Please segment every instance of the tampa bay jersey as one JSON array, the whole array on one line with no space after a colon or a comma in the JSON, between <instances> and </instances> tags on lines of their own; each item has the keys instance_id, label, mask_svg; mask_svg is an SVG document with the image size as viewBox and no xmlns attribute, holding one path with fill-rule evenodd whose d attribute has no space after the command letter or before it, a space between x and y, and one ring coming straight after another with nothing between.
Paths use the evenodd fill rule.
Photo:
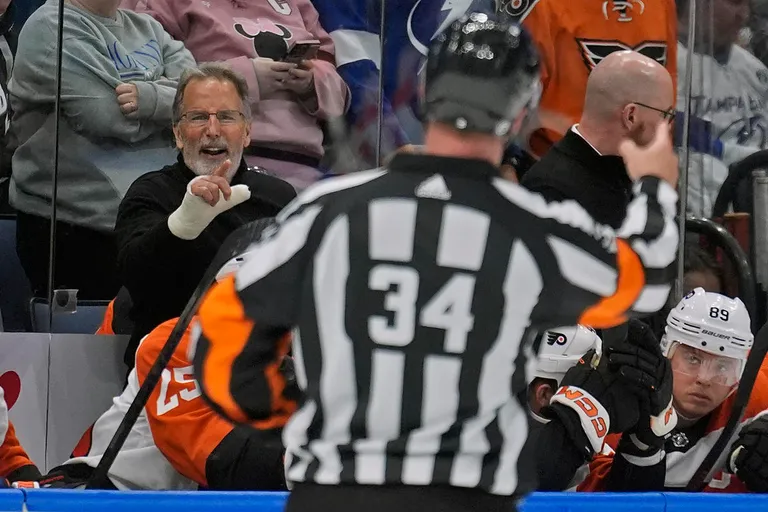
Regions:
<instances>
[{"instance_id":1,"label":"tampa bay jersey","mask_svg":"<svg viewBox=\"0 0 768 512\"><path fill-rule=\"evenodd\" d=\"M714 56L690 51L679 43L677 53L678 69L683 70L692 65L693 74L689 124L688 200L687 207L689 213L696 216L709 217L720 188L728 174L730 165L757 151L765 149L768 142L768 123L766 119L766 101L768 97L768 68L748 51L736 45L723 55ZM686 109L686 97L680 89L677 98L678 119L675 126L679 145L682 141L683 113Z\"/></svg>"}]
</instances>

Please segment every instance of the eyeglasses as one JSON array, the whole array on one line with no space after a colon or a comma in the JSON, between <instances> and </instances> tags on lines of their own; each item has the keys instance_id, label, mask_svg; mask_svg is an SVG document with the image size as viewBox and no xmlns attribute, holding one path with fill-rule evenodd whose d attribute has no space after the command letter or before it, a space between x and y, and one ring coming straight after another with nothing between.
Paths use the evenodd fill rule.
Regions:
<instances>
[{"instance_id":1,"label":"eyeglasses","mask_svg":"<svg viewBox=\"0 0 768 512\"><path fill-rule=\"evenodd\" d=\"M208 123L210 116L215 116L220 124L225 125L233 125L238 123L245 118L244 114L236 110L223 110L218 112L192 111L187 112L181 116L181 120L185 121L190 124L196 126L202 126Z\"/></svg>"},{"instance_id":2,"label":"eyeglasses","mask_svg":"<svg viewBox=\"0 0 768 512\"><path fill-rule=\"evenodd\" d=\"M659 109L655 107L645 104L638 102L632 102L637 105L660 113L665 121L669 123L673 122L675 118L676 114L676 110L673 106L666 110Z\"/></svg>"}]
</instances>

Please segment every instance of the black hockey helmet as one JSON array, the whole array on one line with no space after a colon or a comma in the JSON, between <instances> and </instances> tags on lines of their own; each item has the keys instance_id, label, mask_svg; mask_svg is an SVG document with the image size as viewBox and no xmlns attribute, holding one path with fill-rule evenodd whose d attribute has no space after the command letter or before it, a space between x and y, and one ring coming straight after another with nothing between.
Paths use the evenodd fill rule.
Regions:
<instances>
[{"instance_id":1,"label":"black hockey helmet","mask_svg":"<svg viewBox=\"0 0 768 512\"><path fill-rule=\"evenodd\" d=\"M460 18L432 41L427 58L423 105L425 120L446 123L459 130L492 134L501 137L514 135L519 126L513 126L520 118L536 108L540 95L539 62L533 41L522 27L509 19L481 12L473 12Z\"/></svg>"}]
</instances>

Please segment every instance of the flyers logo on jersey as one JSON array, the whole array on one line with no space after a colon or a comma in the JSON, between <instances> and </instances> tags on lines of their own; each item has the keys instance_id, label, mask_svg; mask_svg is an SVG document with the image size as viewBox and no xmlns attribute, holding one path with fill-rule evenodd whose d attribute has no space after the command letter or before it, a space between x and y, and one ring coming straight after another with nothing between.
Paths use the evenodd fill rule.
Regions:
<instances>
[{"instance_id":1,"label":"flyers logo on jersey","mask_svg":"<svg viewBox=\"0 0 768 512\"><path fill-rule=\"evenodd\" d=\"M628 22L632 21L635 9L637 8L637 14L642 14L645 10L645 3L641 0L607 0L603 2L602 8L603 14L606 20L610 20L609 11L618 14L617 21L622 22Z\"/></svg>"},{"instance_id":2,"label":"flyers logo on jersey","mask_svg":"<svg viewBox=\"0 0 768 512\"><path fill-rule=\"evenodd\" d=\"M577 38L576 40L580 47L583 60L590 71L606 57L612 53L619 51L635 51L659 62L662 66L666 66L667 56L667 44L662 41L645 41L633 47L616 40L599 40L581 39Z\"/></svg>"},{"instance_id":3,"label":"flyers logo on jersey","mask_svg":"<svg viewBox=\"0 0 768 512\"><path fill-rule=\"evenodd\" d=\"M532 10L538 2L540 0L495 0L497 12L503 12L514 18L519 22L522 22L525 18Z\"/></svg>"}]
</instances>

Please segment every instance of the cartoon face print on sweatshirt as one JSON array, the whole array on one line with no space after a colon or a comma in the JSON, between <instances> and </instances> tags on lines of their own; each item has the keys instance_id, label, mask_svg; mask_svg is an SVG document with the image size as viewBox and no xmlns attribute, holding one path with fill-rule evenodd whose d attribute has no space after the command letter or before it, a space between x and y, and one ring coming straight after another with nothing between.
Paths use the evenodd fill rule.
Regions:
<instances>
[{"instance_id":1,"label":"cartoon face print on sweatshirt","mask_svg":"<svg viewBox=\"0 0 768 512\"><path fill-rule=\"evenodd\" d=\"M289 42L293 34L284 26L263 18L258 18L255 20L251 20L240 18L235 18L234 30L242 36L252 40L254 50L257 56L276 60L280 60L284 58L288 52L289 46Z\"/></svg>"}]
</instances>

